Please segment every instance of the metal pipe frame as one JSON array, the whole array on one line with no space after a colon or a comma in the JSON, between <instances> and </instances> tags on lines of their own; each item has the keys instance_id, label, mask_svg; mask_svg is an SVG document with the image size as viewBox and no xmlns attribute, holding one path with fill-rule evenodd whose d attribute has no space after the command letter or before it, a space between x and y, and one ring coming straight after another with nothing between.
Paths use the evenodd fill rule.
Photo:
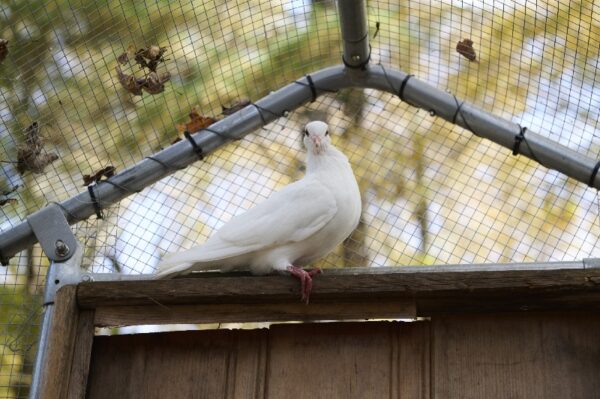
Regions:
<instances>
[{"instance_id":1,"label":"metal pipe frame","mask_svg":"<svg viewBox=\"0 0 600 399\"><path fill-rule=\"evenodd\" d=\"M320 70L310 75L317 95L333 92L348 88L371 88L398 95L401 89L403 100L412 105L426 110L437 116L466 128L476 135L513 150L516 138L522 131L518 124L498 117L459 100L455 96L397 70L387 69L380 65L367 66L361 71L339 65ZM228 142L242 137L299 107L313 99L310 81L306 76L255 102L255 106L249 106L197 133L192 136L204 155L208 154ZM161 179L174 171L185 167L199 160L198 155L188 141L183 140L143 160L113 177L107 182L99 182L95 187L95 195L101 208L109 206ZM550 169L554 169L574 179L600 189L600 179L594 175L597 161L557 143L528 129L525 137L526 143L520 144L520 153L536 161ZM23 222L13 228L0 234L0 254L5 261L37 241L29 222ZM87 190L59 204L70 224L84 220L96 213Z\"/></svg>"},{"instance_id":2,"label":"metal pipe frame","mask_svg":"<svg viewBox=\"0 0 600 399\"><path fill-rule=\"evenodd\" d=\"M597 176L599 162L528 130L524 138L520 125L491 114L461 101L451 94L436 88L404 72L368 64L370 50L367 25L365 0L338 0L343 47L344 64L323 69L300 79L270 94L251 105L195 133L192 138L205 156L229 141L239 139L323 94L349 88L371 88L395 94L408 103L461 126L476 135L513 150L517 141L526 141L519 147L519 153L575 179L596 188L600 188L600 180ZM185 140L172 145L103 182L96 184L93 189L100 208L105 208L150 185L178 169L184 168L199 159L196 146ZM7 264L9 258L37 242L30 224L25 221L0 234L0 262ZM85 191L59 204L69 224L73 224L86 219L94 214L96 210L89 192Z\"/></svg>"},{"instance_id":3,"label":"metal pipe frame","mask_svg":"<svg viewBox=\"0 0 600 399\"><path fill-rule=\"evenodd\" d=\"M343 42L343 62L350 68L363 68L370 61L370 51L366 13L366 5L365 0L338 0L338 8L340 16L340 21L341 35Z\"/></svg>"}]
</instances>

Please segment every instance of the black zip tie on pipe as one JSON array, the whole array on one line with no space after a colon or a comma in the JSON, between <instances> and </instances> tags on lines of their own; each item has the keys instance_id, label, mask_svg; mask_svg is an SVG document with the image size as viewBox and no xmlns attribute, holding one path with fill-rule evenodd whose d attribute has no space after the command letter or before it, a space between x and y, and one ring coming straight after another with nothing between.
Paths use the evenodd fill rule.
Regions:
<instances>
[{"instance_id":1,"label":"black zip tie on pipe","mask_svg":"<svg viewBox=\"0 0 600 399\"><path fill-rule=\"evenodd\" d=\"M403 79L400 88L398 92L398 97L399 97L401 101L406 102L404 98L404 91L407 84L410 78L411 78L415 75L409 74Z\"/></svg>"},{"instance_id":2,"label":"black zip tie on pipe","mask_svg":"<svg viewBox=\"0 0 600 399\"><path fill-rule=\"evenodd\" d=\"M457 108L452 120L452 123L455 124L458 116L460 114L463 120L464 123L465 121L465 119L463 115L462 114L461 109L464 103L465 102L459 102L455 95L454 97L455 101L457 105Z\"/></svg>"},{"instance_id":3,"label":"black zip tie on pipe","mask_svg":"<svg viewBox=\"0 0 600 399\"><path fill-rule=\"evenodd\" d=\"M525 133L527 129L526 127L521 127L519 124L520 132L515 136L515 140L512 153L515 156L519 154L519 149L521 142L525 140Z\"/></svg>"},{"instance_id":4,"label":"black zip tie on pipe","mask_svg":"<svg viewBox=\"0 0 600 399\"><path fill-rule=\"evenodd\" d=\"M204 160L204 156L202 148L197 144L191 135L189 131L186 130L184 133L184 137L189 141L192 146L195 153L196 153L200 160Z\"/></svg>"},{"instance_id":5,"label":"black zip tie on pipe","mask_svg":"<svg viewBox=\"0 0 600 399\"><path fill-rule=\"evenodd\" d=\"M588 184L589 186L594 188L594 185L596 177L600 168L600 161L598 161L594 167L591 174Z\"/></svg>"},{"instance_id":6,"label":"black zip tie on pipe","mask_svg":"<svg viewBox=\"0 0 600 399\"><path fill-rule=\"evenodd\" d=\"M376 65L380 66L384 74L384 76L392 93L396 93L397 91L394 87L392 82L391 81L383 64L379 63Z\"/></svg>"},{"instance_id":7,"label":"black zip tie on pipe","mask_svg":"<svg viewBox=\"0 0 600 399\"><path fill-rule=\"evenodd\" d=\"M93 206L97 217L99 219L104 219L104 216L99 204L96 196L93 189L95 185L96 184L91 184L87 186L87 187L91 200Z\"/></svg>"},{"instance_id":8,"label":"black zip tie on pipe","mask_svg":"<svg viewBox=\"0 0 600 399\"><path fill-rule=\"evenodd\" d=\"M312 98L311 102L315 102L317 98L317 92L312 78L310 75L306 75L306 78L308 82L309 86L310 89L312 94Z\"/></svg>"},{"instance_id":9,"label":"black zip tie on pipe","mask_svg":"<svg viewBox=\"0 0 600 399\"><path fill-rule=\"evenodd\" d=\"M297 80L293 82L295 83L308 88L312 91L310 92L313 93L313 88L315 91L313 97L313 102L316 97L316 90L324 92L332 93L336 93L339 91L330 89L320 88L315 85L310 75L306 75L307 81L310 83L306 83Z\"/></svg>"},{"instance_id":10,"label":"black zip tie on pipe","mask_svg":"<svg viewBox=\"0 0 600 399\"><path fill-rule=\"evenodd\" d=\"M462 107L465 103L464 101L460 103L458 99L454 94L453 97L457 106L456 112L455 113L453 117L452 123L455 124L458 116L459 115L461 116L462 120L465 125L467 130L468 130L475 135L479 137L481 137L472 128L469 124L463 113Z\"/></svg>"},{"instance_id":11,"label":"black zip tie on pipe","mask_svg":"<svg viewBox=\"0 0 600 399\"><path fill-rule=\"evenodd\" d=\"M270 110L260 106L255 103L251 103L257 110L259 113L259 115L263 124L263 126L267 124L265 117L264 119L263 111L264 111L276 117L281 117L285 116L285 112L281 115L278 114Z\"/></svg>"},{"instance_id":12,"label":"black zip tie on pipe","mask_svg":"<svg viewBox=\"0 0 600 399\"><path fill-rule=\"evenodd\" d=\"M262 112L262 108L254 103L251 103L257 110L261 119L263 126L267 124L267 123Z\"/></svg>"},{"instance_id":13,"label":"black zip tie on pipe","mask_svg":"<svg viewBox=\"0 0 600 399\"><path fill-rule=\"evenodd\" d=\"M10 258L5 257L0 251L0 264L3 266L8 266L9 264L9 260Z\"/></svg>"}]
</instances>

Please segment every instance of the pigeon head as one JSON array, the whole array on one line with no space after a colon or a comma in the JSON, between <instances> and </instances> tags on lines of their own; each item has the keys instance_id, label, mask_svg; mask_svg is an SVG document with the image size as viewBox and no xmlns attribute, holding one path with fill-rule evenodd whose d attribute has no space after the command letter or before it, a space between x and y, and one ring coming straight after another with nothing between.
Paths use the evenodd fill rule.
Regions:
<instances>
[{"instance_id":1,"label":"pigeon head","mask_svg":"<svg viewBox=\"0 0 600 399\"><path fill-rule=\"evenodd\" d=\"M303 140L304 144L308 151L309 151L316 155L320 154L326 151L327 147L331 142L328 129L329 129L328 125L324 122L320 121L312 121L307 124L304 130L304 135Z\"/></svg>"}]
</instances>

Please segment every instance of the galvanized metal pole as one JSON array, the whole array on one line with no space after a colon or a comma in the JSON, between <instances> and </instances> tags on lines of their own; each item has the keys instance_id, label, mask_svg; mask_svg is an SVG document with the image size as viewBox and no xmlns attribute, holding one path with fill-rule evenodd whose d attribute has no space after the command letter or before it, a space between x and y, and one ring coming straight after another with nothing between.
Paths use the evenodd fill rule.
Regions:
<instances>
[{"instance_id":1,"label":"galvanized metal pole","mask_svg":"<svg viewBox=\"0 0 600 399\"><path fill-rule=\"evenodd\" d=\"M43 307L44 311L38 343L38 347L34 364L30 389L29 394L29 399L37 399L42 397L41 391L42 373L46 359L49 334L52 327L52 321L54 309L54 291L51 286L53 282L57 266L53 261L49 266L46 278L46 283L44 295L44 302Z\"/></svg>"},{"instance_id":2,"label":"galvanized metal pole","mask_svg":"<svg viewBox=\"0 0 600 399\"><path fill-rule=\"evenodd\" d=\"M338 5L340 20L341 35L343 43L343 61L345 65L351 68L364 68L370 60L370 50L368 32L366 8L366 4L364 0L339 0Z\"/></svg>"},{"instance_id":3,"label":"galvanized metal pole","mask_svg":"<svg viewBox=\"0 0 600 399\"><path fill-rule=\"evenodd\" d=\"M401 71L385 68L380 65L366 66L362 72L339 65L315 72L311 77L317 95L353 87L378 89L398 95L401 90L403 99L414 106L425 109L437 116L466 128L476 135L493 141L513 151L516 138L521 132L521 127L517 124L493 115L478 108ZM297 108L312 99L311 83L306 77L288 85L256 102L256 106L250 106L212 125L209 130L202 130L193 136L204 154L208 154L227 142L241 137ZM181 141L140 162L110 179L111 183L101 182L94 189L101 207L107 207L159 180L177 169L182 168L199 159L188 141ZM519 145L519 154L529 157L548 167L600 190L600 179L597 175L597 161L533 132L529 129L525 135L526 144ZM0 234L0 255L4 261L37 241L29 224L24 222ZM95 214L88 191L85 191L60 204L70 225L85 219Z\"/></svg>"}]
</instances>

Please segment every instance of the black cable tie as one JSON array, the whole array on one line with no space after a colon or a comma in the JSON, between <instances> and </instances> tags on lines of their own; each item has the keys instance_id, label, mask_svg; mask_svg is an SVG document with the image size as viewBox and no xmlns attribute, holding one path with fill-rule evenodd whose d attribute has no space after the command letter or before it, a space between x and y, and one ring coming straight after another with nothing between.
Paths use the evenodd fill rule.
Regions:
<instances>
[{"instance_id":1,"label":"black cable tie","mask_svg":"<svg viewBox=\"0 0 600 399\"><path fill-rule=\"evenodd\" d=\"M204 156L202 148L197 144L191 135L189 131L186 130L184 133L185 138L189 141L192 146L194 151L198 156L200 160L203 160Z\"/></svg>"},{"instance_id":2,"label":"black cable tie","mask_svg":"<svg viewBox=\"0 0 600 399\"><path fill-rule=\"evenodd\" d=\"M99 204L96 196L93 189L95 185L96 184L91 184L87 186L87 187L96 215L98 219L104 219L104 216Z\"/></svg>"},{"instance_id":3,"label":"black cable tie","mask_svg":"<svg viewBox=\"0 0 600 399\"><path fill-rule=\"evenodd\" d=\"M316 88L313 81L312 77L310 75L306 75L306 78L308 82L312 95L312 102L316 101L317 97L317 93Z\"/></svg>"},{"instance_id":4,"label":"black cable tie","mask_svg":"<svg viewBox=\"0 0 600 399\"><path fill-rule=\"evenodd\" d=\"M268 113L272 115L277 118L283 117L287 117L289 113L290 112L286 110L282 111L282 114L278 114L266 108L260 106L254 103L250 103L258 110L260 116L264 126L265 124L266 126L267 122L265 118L264 119L263 111Z\"/></svg>"},{"instance_id":5,"label":"black cable tie","mask_svg":"<svg viewBox=\"0 0 600 399\"><path fill-rule=\"evenodd\" d=\"M0 264L3 266L8 266L9 264L9 258L5 256L0 252Z\"/></svg>"},{"instance_id":6,"label":"black cable tie","mask_svg":"<svg viewBox=\"0 0 600 399\"><path fill-rule=\"evenodd\" d=\"M462 108L462 107L465 103L464 101L460 103L458 99L454 94L453 97L457 106L456 112L455 113L453 117L452 123L455 124L458 116L460 114L461 116L466 129L473 133L475 135L480 136L472 128L469 124L463 113Z\"/></svg>"},{"instance_id":7,"label":"black cable tie","mask_svg":"<svg viewBox=\"0 0 600 399\"><path fill-rule=\"evenodd\" d=\"M590 187L594 187L595 179L600 168L600 161L598 161L594 167L591 174L588 184Z\"/></svg>"},{"instance_id":8,"label":"black cable tie","mask_svg":"<svg viewBox=\"0 0 600 399\"><path fill-rule=\"evenodd\" d=\"M405 102L404 95L404 90L407 84L408 80L414 76L415 75L409 74L403 79L398 94L398 95L401 100L401 101Z\"/></svg>"},{"instance_id":9,"label":"black cable tie","mask_svg":"<svg viewBox=\"0 0 600 399\"><path fill-rule=\"evenodd\" d=\"M367 39L369 35L368 31L360 38L355 40L345 39L343 40L346 42L355 44L357 43L361 43L361 42L366 40Z\"/></svg>"},{"instance_id":10,"label":"black cable tie","mask_svg":"<svg viewBox=\"0 0 600 399\"><path fill-rule=\"evenodd\" d=\"M262 107L261 107L254 103L251 103L257 110L261 119L263 126L267 124L266 120L262 112Z\"/></svg>"},{"instance_id":11,"label":"black cable tie","mask_svg":"<svg viewBox=\"0 0 600 399\"><path fill-rule=\"evenodd\" d=\"M343 55L342 56L342 60L344 65L349 68L354 69L359 69L364 70L366 66L370 61L371 57L371 46L369 43L369 52L367 57L364 61L357 65L352 65L348 63L345 59ZM363 40L365 39L361 39L358 41Z\"/></svg>"},{"instance_id":12,"label":"black cable tie","mask_svg":"<svg viewBox=\"0 0 600 399\"><path fill-rule=\"evenodd\" d=\"M461 109L464 103L465 102L461 102L459 103L456 97L455 95L454 97L457 104L457 108L452 120L452 123L455 124L458 116L460 112L461 114ZM464 122L464 118L463 116L463 120ZM462 114L461 115L462 117Z\"/></svg>"},{"instance_id":13,"label":"black cable tie","mask_svg":"<svg viewBox=\"0 0 600 399\"><path fill-rule=\"evenodd\" d=\"M515 140L512 154L516 156L517 155L519 154L519 149L521 142L525 140L525 133L527 129L526 127L521 127L519 124L520 129L520 133L515 136Z\"/></svg>"}]
</instances>

